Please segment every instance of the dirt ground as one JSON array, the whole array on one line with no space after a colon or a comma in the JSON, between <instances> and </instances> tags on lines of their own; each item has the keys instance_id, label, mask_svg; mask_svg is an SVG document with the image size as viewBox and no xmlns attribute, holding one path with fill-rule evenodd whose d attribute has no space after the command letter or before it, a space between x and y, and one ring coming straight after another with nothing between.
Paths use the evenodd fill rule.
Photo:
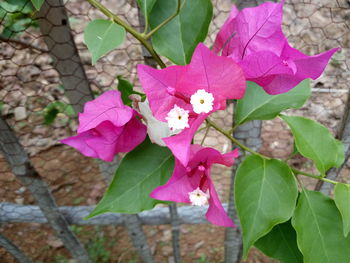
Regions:
<instances>
[{"instance_id":1,"label":"dirt ground","mask_svg":"<svg viewBox=\"0 0 350 263\"><path fill-rule=\"evenodd\" d=\"M33 163L49 185L59 205L91 205L96 203L102 196L106 186L98 172L98 168L94 160L83 156L73 149L60 145L49 149L38 154L32 158ZM51 228L47 225L27 223L2 224L0 231L17 245L36 262L68 262L70 255L63 246L62 242L55 237ZM104 226L100 227L86 226L72 226L74 231L95 257L96 262L140 262L130 242L126 229L122 227ZM221 262L223 258L224 228L211 225L181 225L181 255L184 262ZM11 173L4 159L0 159L0 179L1 183L0 202L12 202L20 204L36 204L28 190L19 184ZM160 226L145 226L144 228L150 246L155 258L156 262L172 262L171 231L170 226L162 225ZM228 182L229 172L216 167L214 171L216 177L218 192L225 193ZM264 257L257 250L252 250L247 263L272 262ZM16 262L4 249L0 249L0 262L12 263ZM217 180L220 173L224 176L224 180Z\"/></svg>"},{"instance_id":2,"label":"dirt ground","mask_svg":"<svg viewBox=\"0 0 350 263\"><path fill-rule=\"evenodd\" d=\"M94 160L83 156L73 149L62 145L57 145L32 157L33 163L48 184L59 205L94 205L101 198L106 186L98 170L98 166ZM67 260L71 257L64 247L61 241L56 238L51 228L47 225L28 223L1 224L0 231L17 245L36 262L52 262L56 263L73 262ZM98 227L90 226L72 226L72 228L97 262L140 262L129 239L127 232L124 227L102 226ZM181 255L184 262L197 262L201 263L222 262L223 258L223 252L224 228L211 225L181 225ZM2 186L0 190L0 202L11 202L21 204L36 204L28 190L19 184L11 173L4 159L0 159L0 181ZM154 255L156 262L173 262L171 242L171 227L166 225L159 226L145 226L144 228L151 250ZM272 156L286 157L292 150L293 144L288 130L284 130L283 134L279 134L280 141L277 145L282 144L284 151L273 149L276 142L274 135L265 132L262 153ZM220 167L215 167L213 171L215 183L222 201L227 203L230 170ZM264 256L257 249L252 249L247 261L241 263L261 263L276 262ZM291 159L294 166L305 169L313 169L301 156ZM4 249L0 249L0 262L11 263L15 261ZM345 169L343 179L345 181L350 178L349 170ZM304 181L310 186L314 185L314 181ZM272 128L265 124L265 128ZM281 125L279 122L274 125Z\"/></svg>"}]
</instances>

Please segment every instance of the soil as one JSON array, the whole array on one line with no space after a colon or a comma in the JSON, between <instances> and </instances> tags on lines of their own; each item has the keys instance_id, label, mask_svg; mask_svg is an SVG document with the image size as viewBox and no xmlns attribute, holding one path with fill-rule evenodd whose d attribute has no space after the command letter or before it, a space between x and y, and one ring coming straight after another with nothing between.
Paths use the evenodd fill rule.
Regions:
<instances>
[{"instance_id":1,"label":"soil","mask_svg":"<svg viewBox=\"0 0 350 263\"><path fill-rule=\"evenodd\" d=\"M48 184L59 205L91 205L96 203L102 196L106 186L98 172L98 168L94 160L83 156L71 148L60 145L51 148L32 157L33 164ZM56 238L50 226L42 224L30 223L1 224L0 231L26 253L31 258L36 262L64 262L71 257L60 240ZM140 262L128 237L127 230L123 227L104 226L100 227L88 226L72 226L75 232L83 243L88 247L93 243L100 244L100 258L96 258L96 262L136 262ZM211 225L181 225L181 255L184 262L221 262L223 258L223 252L224 228ZM171 227L166 225L158 226L143 226L156 262L172 262ZM31 194L16 181L4 159L0 159L1 175L0 181L2 186L0 197L0 202L12 202L22 204L35 204ZM214 173L217 179L219 174L224 175L226 180L215 180L219 193L225 193L228 182L229 172L216 167ZM246 263L272 262L256 250L253 249ZM10 263L17 262L4 249L0 248L0 262ZM108 260L104 261L104 254L109 253ZM103 237L98 239L99 235Z\"/></svg>"}]
</instances>

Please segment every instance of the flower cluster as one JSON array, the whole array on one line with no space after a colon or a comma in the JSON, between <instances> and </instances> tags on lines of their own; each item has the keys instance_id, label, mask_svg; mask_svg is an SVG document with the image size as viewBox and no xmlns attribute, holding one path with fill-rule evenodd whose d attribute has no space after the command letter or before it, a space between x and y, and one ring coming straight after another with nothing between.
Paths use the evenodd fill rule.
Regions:
<instances>
[{"instance_id":1,"label":"flower cluster","mask_svg":"<svg viewBox=\"0 0 350 263\"><path fill-rule=\"evenodd\" d=\"M241 66L247 79L254 82L263 87L266 92L270 94L278 94L286 92L294 87L303 80L307 78L316 79L322 74L330 58L338 49L338 47L314 56L309 56L290 46L287 39L284 35L281 26L282 22L283 8L284 0L280 3L276 3L267 2L257 7L251 8L246 8L239 12L236 7L232 8L230 15L218 34L214 46L214 51L223 55L231 58Z\"/></svg>"},{"instance_id":2,"label":"flower cluster","mask_svg":"<svg viewBox=\"0 0 350 263\"><path fill-rule=\"evenodd\" d=\"M200 206L209 205L206 216L209 221L217 225L230 227L234 226L220 202L211 177L210 171L213 164L221 164L231 167L238 156L238 149L222 154L213 148L203 147L192 143L193 138L199 127L210 114L216 111L225 109L227 99L242 99L246 89L246 79L255 82L270 94L280 94L288 91L307 78L319 78L336 48L314 56L308 56L290 46L281 29L283 0L281 3L266 3L254 8L247 8L241 11L233 7L230 15L218 34L212 51L201 43L195 48L190 64L183 66L174 65L163 69L157 69L144 65L138 65L137 71L143 89L147 97L151 113L147 110L148 104L140 104L140 109L145 116L141 117L136 111L122 103L120 91L109 91L85 105L84 111L79 117L78 135L64 140L62 142L76 148L85 155L109 161L119 152L129 152L143 141L148 128L138 118L144 118L149 126L159 121L167 125L167 131L159 134L167 134L160 143L158 138L153 141L169 148L175 157L175 166L172 176L166 184L158 187L151 192L150 197L160 200L189 203ZM148 127L149 136L152 138L154 131Z\"/></svg>"},{"instance_id":3,"label":"flower cluster","mask_svg":"<svg viewBox=\"0 0 350 263\"><path fill-rule=\"evenodd\" d=\"M94 100L86 103L84 107L84 112L79 114L79 125L77 135L63 140L61 142L75 148L86 156L97 158L107 161L112 161L115 155L120 152L128 152L132 150L145 139L147 131L146 127L137 117L137 112L131 108L123 104L120 91L107 91Z\"/></svg>"}]
</instances>

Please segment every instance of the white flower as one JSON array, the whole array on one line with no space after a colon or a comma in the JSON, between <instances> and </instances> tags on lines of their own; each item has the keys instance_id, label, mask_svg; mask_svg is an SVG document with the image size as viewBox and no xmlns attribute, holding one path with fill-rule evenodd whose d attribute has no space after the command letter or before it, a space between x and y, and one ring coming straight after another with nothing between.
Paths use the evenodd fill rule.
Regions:
<instances>
[{"instance_id":1,"label":"white flower","mask_svg":"<svg viewBox=\"0 0 350 263\"><path fill-rule=\"evenodd\" d=\"M161 146L166 146L166 145L162 139L162 138L171 136L172 135L177 133L175 131L171 131L166 122L160 121L154 117L149 106L149 103L147 99L143 102L139 102L138 104L140 111L140 112L144 119L147 125L147 132L149 137L152 142L157 144Z\"/></svg>"},{"instance_id":2,"label":"white flower","mask_svg":"<svg viewBox=\"0 0 350 263\"><path fill-rule=\"evenodd\" d=\"M211 110L212 112L213 106L214 98L212 93L209 93L204 90L205 89L201 89L199 90L198 90L191 96L190 101L193 107L193 111L198 114L203 113L209 113Z\"/></svg>"},{"instance_id":3,"label":"white flower","mask_svg":"<svg viewBox=\"0 0 350 263\"><path fill-rule=\"evenodd\" d=\"M169 112L166 118L165 119L167 120L169 128L172 130L176 130L177 129L181 130L189 127L188 120L189 115L189 111L181 108L176 105L173 106L175 107L171 110Z\"/></svg>"},{"instance_id":4,"label":"white flower","mask_svg":"<svg viewBox=\"0 0 350 263\"><path fill-rule=\"evenodd\" d=\"M209 194L204 193L198 186L194 191L187 193L189 194L189 198L192 205L199 206L203 206L207 204L208 204Z\"/></svg>"}]
</instances>

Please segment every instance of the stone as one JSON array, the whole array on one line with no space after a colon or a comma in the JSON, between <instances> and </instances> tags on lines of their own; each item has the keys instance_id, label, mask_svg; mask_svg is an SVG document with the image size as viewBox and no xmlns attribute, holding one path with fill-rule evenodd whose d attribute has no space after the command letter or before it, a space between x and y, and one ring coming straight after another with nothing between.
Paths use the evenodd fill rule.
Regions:
<instances>
[{"instance_id":1,"label":"stone","mask_svg":"<svg viewBox=\"0 0 350 263\"><path fill-rule=\"evenodd\" d=\"M27 115L26 108L22 106L18 107L17 106L14 110L15 119L16 121L20 121L26 119L27 117Z\"/></svg>"}]
</instances>

